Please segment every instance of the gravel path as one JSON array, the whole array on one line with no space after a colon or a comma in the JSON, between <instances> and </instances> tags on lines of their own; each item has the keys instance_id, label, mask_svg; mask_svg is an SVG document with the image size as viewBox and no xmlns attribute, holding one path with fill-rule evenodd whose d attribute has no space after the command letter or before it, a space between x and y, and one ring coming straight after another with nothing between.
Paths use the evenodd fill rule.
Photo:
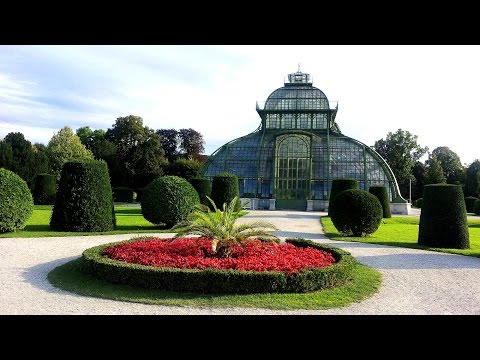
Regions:
<instances>
[{"instance_id":1,"label":"gravel path","mask_svg":"<svg viewBox=\"0 0 480 360\"><path fill-rule=\"evenodd\" d=\"M348 307L326 310L277 311L273 310L240 308L208 308L174 307L129 303L79 296L54 288L47 280L47 274L54 268L79 256L84 249L107 242L124 240L135 236L131 234L105 236L34 238L25 239L13 238L0 238L0 314L220 314L237 315L244 314L480 314L480 258L455 255L369 244L329 241L322 233L318 212L313 213L289 211L251 211L243 220L263 219L275 223L281 231L276 234L282 237L302 237L334 245L351 252L359 262L378 269L382 272L384 279L381 289L372 297L360 303L356 303ZM158 234L167 238L170 234Z\"/></svg>"}]
</instances>

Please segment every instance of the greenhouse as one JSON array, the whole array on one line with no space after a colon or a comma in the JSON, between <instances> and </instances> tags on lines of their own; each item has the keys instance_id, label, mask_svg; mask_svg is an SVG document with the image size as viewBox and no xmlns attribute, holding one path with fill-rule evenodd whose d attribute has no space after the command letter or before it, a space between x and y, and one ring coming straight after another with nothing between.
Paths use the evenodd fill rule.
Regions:
<instances>
[{"instance_id":1,"label":"greenhouse","mask_svg":"<svg viewBox=\"0 0 480 360\"><path fill-rule=\"evenodd\" d=\"M338 109L338 103L331 103L321 90L313 86L311 75L299 71L289 74L282 87L272 92L264 103L257 102L256 108L261 120L260 126L253 132L245 136L232 140L218 149L209 157L202 170L203 175L210 179L224 171L238 175L241 199L250 199L249 204L253 209L270 209L327 210L332 178L352 178L358 181L360 189L368 190L371 185L383 185L388 189L393 213L408 213L409 204L401 197L396 179L385 160L370 147L359 141L342 134L335 120Z\"/></svg>"}]
</instances>

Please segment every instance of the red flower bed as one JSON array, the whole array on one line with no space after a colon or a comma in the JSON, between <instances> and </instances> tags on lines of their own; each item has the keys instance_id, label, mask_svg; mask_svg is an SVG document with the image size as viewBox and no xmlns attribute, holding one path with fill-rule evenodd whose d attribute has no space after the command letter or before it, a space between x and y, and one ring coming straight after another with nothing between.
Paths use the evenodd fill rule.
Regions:
<instances>
[{"instance_id":1,"label":"red flower bed","mask_svg":"<svg viewBox=\"0 0 480 360\"><path fill-rule=\"evenodd\" d=\"M335 260L330 253L309 247L302 248L286 243L280 245L254 240L246 241L243 246L233 246L231 256L227 258L218 258L211 252L211 239L185 238L172 241L163 239L139 240L132 243L125 243L109 247L103 251L103 255L113 259L141 265L174 268L205 269L209 268L263 271L280 271L291 274L306 268L318 268L334 264Z\"/></svg>"}]
</instances>

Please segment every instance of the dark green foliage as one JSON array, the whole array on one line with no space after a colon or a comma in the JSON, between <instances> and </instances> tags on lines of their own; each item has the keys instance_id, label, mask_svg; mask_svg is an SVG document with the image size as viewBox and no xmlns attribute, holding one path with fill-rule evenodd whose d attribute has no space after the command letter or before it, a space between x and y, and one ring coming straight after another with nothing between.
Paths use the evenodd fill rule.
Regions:
<instances>
[{"instance_id":1,"label":"dark green foliage","mask_svg":"<svg viewBox=\"0 0 480 360\"><path fill-rule=\"evenodd\" d=\"M330 208L336 195L345 190L352 189L358 189L358 181L354 179L348 178L338 178L332 180L332 184L329 201L329 208ZM328 213L330 217L330 209Z\"/></svg>"},{"instance_id":2,"label":"dark green foliage","mask_svg":"<svg viewBox=\"0 0 480 360\"><path fill-rule=\"evenodd\" d=\"M135 190L136 194L136 199L134 200L138 203L141 203L141 200L144 188L139 188Z\"/></svg>"},{"instance_id":3,"label":"dark green foliage","mask_svg":"<svg viewBox=\"0 0 480 360\"><path fill-rule=\"evenodd\" d=\"M11 232L24 227L26 222L33 212L33 198L26 182L21 177L9 170L0 167L0 233Z\"/></svg>"},{"instance_id":4,"label":"dark green foliage","mask_svg":"<svg viewBox=\"0 0 480 360\"><path fill-rule=\"evenodd\" d=\"M474 211L474 202L479 199L478 198L471 196L469 196L464 198L466 207L466 212L469 213L473 213Z\"/></svg>"},{"instance_id":5,"label":"dark green foliage","mask_svg":"<svg viewBox=\"0 0 480 360\"><path fill-rule=\"evenodd\" d=\"M114 230L116 222L114 212L112 191L110 183L108 170L106 162L102 160L92 160L85 162L66 162L63 167L50 223L51 230L58 231L93 232L100 232Z\"/></svg>"},{"instance_id":6,"label":"dark green foliage","mask_svg":"<svg viewBox=\"0 0 480 360\"><path fill-rule=\"evenodd\" d=\"M208 201L207 196L211 197L211 189L210 180L205 178L200 178L196 177L198 178L191 178L189 181L195 189L199 195L200 199L200 202L205 205L209 206L210 204L209 199Z\"/></svg>"},{"instance_id":7,"label":"dark green foliage","mask_svg":"<svg viewBox=\"0 0 480 360\"><path fill-rule=\"evenodd\" d=\"M417 198L419 199L415 200L413 205L415 206L413 207L420 208L421 210L423 203L423 198Z\"/></svg>"},{"instance_id":8,"label":"dark green foliage","mask_svg":"<svg viewBox=\"0 0 480 360\"><path fill-rule=\"evenodd\" d=\"M442 170L447 183L452 184L461 184L465 183L466 175L465 168L464 168L458 155L447 147L444 146L435 148L432 152L432 156L436 157L440 163Z\"/></svg>"},{"instance_id":9,"label":"dark green foliage","mask_svg":"<svg viewBox=\"0 0 480 360\"><path fill-rule=\"evenodd\" d=\"M142 213L146 220L154 224L162 224L171 227L182 221L184 221L193 210L195 205L200 203L198 194L191 184L186 180L182 178L174 176L165 176L156 179L146 186L143 191L141 205Z\"/></svg>"},{"instance_id":10,"label":"dark green foliage","mask_svg":"<svg viewBox=\"0 0 480 360\"><path fill-rule=\"evenodd\" d=\"M113 188L113 197L115 202L120 202L133 203L134 192L133 189L126 187L115 187L117 188Z\"/></svg>"},{"instance_id":11,"label":"dark green foliage","mask_svg":"<svg viewBox=\"0 0 480 360\"><path fill-rule=\"evenodd\" d=\"M240 199L238 179L236 175L229 173L222 173L213 177L211 197L215 204L219 209L223 209L223 203L229 204L236 195ZM235 211L240 211L241 207L240 200L239 200L235 209Z\"/></svg>"},{"instance_id":12,"label":"dark green foliage","mask_svg":"<svg viewBox=\"0 0 480 360\"><path fill-rule=\"evenodd\" d=\"M181 129L178 131L179 145L180 150L183 156L184 156L188 159L194 159L201 154L204 150L204 142L203 135L197 131L191 128L187 129Z\"/></svg>"},{"instance_id":13,"label":"dark green foliage","mask_svg":"<svg viewBox=\"0 0 480 360\"><path fill-rule=\"evenodd\" d=\"M160 129L155 132L161 137L161 145L169 162L173 162L176 159L178 151L177 152L178 140L178 131L174 129Z\"/></svg>"},{"instance_id":14,"label":"dark green foliage","mask_svg":"<svg viewBox=\"0 0 480 360\"><path fill-rule=\"evenodd\" d=\"M374 232L377 230L383 217L383 211L381 203L376 196L364 190L352 189L345 190L336 195L335 200L330 206L330 216L333 223L338 231L348 236L365 236Z\"/></svg>"},{"instance_id":15,"label":"dark green foliage","mask_svg":"<svg viewBox=\"0 0 480 360\"><path fill-rule=\"evenodd\" d=\"M306 292L341 286L350 279L356 263L355 259L347 252L330 246L303 239L286 239L294 245L303 247L308 246L332 253L337 262L331 266L302 270L291 277L282 272L271 271L265 272L208 269L204 270L167 268L138 265L110 259L101 255L104 249L117 243L103 245L88 249L83 252L82 270L106 281L153 289L172 291L203 293L269 293Z\"/></svg>"},{"instance_id":16,"label":"dark green foliage","mask_svg":"<svg viewBox=\"0 0 480 360\"><path fill-rule=\"evenodd\" d=\"M474 202L474 212L476 215L480 215L480 199Z\"/></svg>"},{"instance_id":17,"label":"dark green foliage","mask_svg":"<svg viewBox=\"0 0 480 360\"><path fill-rule=\"evenodd\" d=\"M54 204L55 200L56 188L56 179L54 175L48 174L39 174L36 176L35 183L33 193L33 197L35 205L50 205Z\"/></svg>"},{"instance_id":18,"label":"dark green foliage","mask_svg":"<svg viewBox=\"0 0 480 360\"><path fill-rule=\"evenodd\" d=\"M429 147L421 147L417 142L418 136L399 128L395 133L389 132L385 139L381 139L375 142L374 148L386 161L392 170L395 176L402 194L409 194L409 184L413 166L427 151Z\"/></svg>"},{"instance_id":19,"label":"dark green foliage","mask_svg":"<svg viewBox=\"0 0 480 360\"><path fill-rule=\"evenodd\" d=\"M470 249L469 236L467 222L466 209L461 186L448 184L434 184L430 185L426 185L424 189L423 204L420 218L418 244L432 247L447 248Z\"/></svg>"},{"instance_id":20,"label":"dark green foliage","mask_svg":"<svg viewBox=\"0 0 480 360\"><path fill-rule=\"evenodd\" d=\"M196 177L198 172L202 165L198 160L177 159L167 167L167 174L184 178L188 180L194 177Z\"/></svg>"},{"instance_id":21,"label":"dark green foliage","mask_svg":"<svg viewBox=\"0 0 480 360\"><path fill-rule=\"evenodd\" d=\"M471 196L480 197L480 160L477 159L471 163L468 167L466 171L466 175L465 192L466 196Z\"/></svg>"},{"instance_id":22,"label":"dark green foliage","mask_svg":"<svg viewBox=\"0 0 480 360\"><path fill-rule=\"evenodd\" d=\"M374 195L378 198L382 206L383 210L383 218L391 218L391 213L389 197L387 188L383 186L372 186L369 188L369 192Z\"/></svg>"}]
</instances>

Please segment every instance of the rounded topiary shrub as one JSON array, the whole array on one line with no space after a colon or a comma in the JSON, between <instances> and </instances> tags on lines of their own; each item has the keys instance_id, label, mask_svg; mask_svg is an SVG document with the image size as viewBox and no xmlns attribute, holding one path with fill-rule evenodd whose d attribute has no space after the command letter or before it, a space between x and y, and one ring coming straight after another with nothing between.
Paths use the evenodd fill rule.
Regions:
<instances>
[{"instance_id":1,"label":"rounded topiary shrub","mask_svg":"<svg viewBox=\"0 0 480 360\"><path fill-rule=\"evenodd\" d=\"M419 208L421 209L423 204L423 198L419 198L413 202L414 207Z\"/></svg>"},{"instance_id":2,"label":"rounded topiary shrub","mask_svg":"<svg viewBox=\"0 0 480 360\"><path fill-rule=\"evenodd\" d=\"M212 185L211 197L218 209L223 209L223 204L225 203L228 205L233 199L236 196L240 198L239 190L238 178L236 175L228 173L224 173L214 176L213 180ZM240 211L241 209L240 199L238 201L234 211Z\"/></svg>"},{"instance_id":3,"label":"rounded topiary shrub","mask_svg":"<svg viewBox=\"0 0 480 360\"><path fill-rule=\"evenodd\" d=\"M330 193L329 202L329 208L330 208L336 196L336 195L345 190L352 189L358 189L358 181L354 179L348 178L340 178L336 179L332 179L332 185ZM328 213L330 217L331 216L330 211L329 209Z\"/></svg>"},{"instance_id":4,"label":"rounded topiary shrub","mask_svg":"<svg viewBox=\"0 0 480 360\"><path fill-rule=\"evenodd\" d=\"M115 187L117 188L113 188L113 193L114 201L116 202L120 202L133 203L134 193L133 189L126 187Z\"/></svg>"},{"instance_id":5,"label":"rounded topiary shrub","mask_svg":"<svg viewBox=\"0 0 480 360\"><path fill-rule=\"evenodd\" d=\"M476 215L480 215L480 199L479 199L474 202L474 212Z\"/></svg>"},{"instance_id":6,"label":"rounded topiary shrub","mask_svg":"<svg viewBox=\"0 0 480 360\"><path fill-rule=\"evenodd\" d=\"M164 176L154 180L143 189L141 205L143 215L146 220L154 224L162 224L171 227L186 219L189 214L194 210L195 205L200 203L199 196L197 192L187 180L176 176Z\"/></svg>"},{"instance_id":7,"label":"rounded topiary shrub","mask_svg":"<svg viewBox=\"0 0 480 360\"><path fill-rule=\"evenodd\" d=\"M35 179L33 194L34 203L40 205L50 205L54 204L56 191L56 179L54 175L48 174L38 174Z\"/></svg>"},{"instance_id":8,"label":"rounded topiary shrub","mask_svg":"<svg viewBox=\"0 0 480 360\"><path fill-rule=\"evenodd\" d=\"M473 213L474 211L474 204L477 199L478 201L478 198L471 196L467 197L464 198L464 199L466 207L466 212L469 213Z\"/></svg>"},{"instance_id":9,"label":"rounded topiary shrub","mask_svg":"<svg viewBox=\"0 0 480 360\"><path fill-rule=\"evenodd\" d=\"M377 230L383 217L383 211L382 206L377 197L364 190L354 189L345 190L336 195L335 200L330 207L330 214L332 222L338 231L348 236L365 236L374 232Z\"/></svg>"},{"instance_id":10,"label":"rounded topiary shrub","mask_svg":"<svg viewBox=\"0 0 480 360\"><path fill-rule=\"evenodd\" d=\"M102 160L92 160L85 162L68 162L63 165L55 202L50 223L51 229L57 231L92 232L100 232L113 230L116 223L113 204L113 199L109 176L108 168L106 162Z\"/></svg>"},{"instance_id":11,"label":"rounded topiary shrub","mask_svg":"<svg viewBox=\"0 0 480 360\"><path fill-rule=\"evenodd\" d=\"M374 195L378 198L382 206L383 210L383 218L391 218L391 213L389 197L387 188L384 186L372 186L369 188L369 192Z\"/></svg>"},{"instance_id":12,"label":"rounded topiary shrub","mask_svg":"<svg viewBox=\"0 0 480 360\"><path fill-rule=\"evenodd\" d=\"M21 177L9 170L0 167L0 232L2 233L15 231L15 230L24 228L26 222L33 212L33 198L26 182Z\"/></svg>"},{"instance_id":13,"label":"rounded topiary shrub","mask_svg":"<svg viewBox=\"0 0 480 360\"><path fill-rule=\"evenodd\" d=\"M211 189L210 180L206 178L200 178L196 177L198 178L191 178L189 181L195 189L199 195L200 201L202 204L206 205L210 205L210 202L208 201L207 196L211 198Z\"/></svg>"},{"instance_id":14,"label":"rounded topiary shrub","mask_svg":"<svg viewBox=\"0 0 480 360\"><path fill-rule=\"evenodd\" d=\"M420 217L418 243L425 246L448 248L468 249L470 246L465 203L461 186L449 184L431 184L424 187L422 211Z\"/></svg>"}]
</instances>

